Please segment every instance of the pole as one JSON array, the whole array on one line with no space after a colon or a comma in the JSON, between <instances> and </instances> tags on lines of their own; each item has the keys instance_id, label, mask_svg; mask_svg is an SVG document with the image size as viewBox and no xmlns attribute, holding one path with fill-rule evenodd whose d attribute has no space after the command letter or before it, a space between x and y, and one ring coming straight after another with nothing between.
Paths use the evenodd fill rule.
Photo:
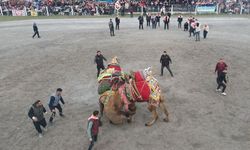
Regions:
<instances>
[{"instance_id":1,"label":"pole","mask_svg":"<svg viewBox=\"0 0 250 150\"><path fill-rule=\"evenodd\" d=\"M46 13L48 17L49 15L49 13L47 5L45 8L46 8Z\"/></svg>"},{"instance_id":2,"label":"pole","mask_svg":"<svg viewBox=\"0 0 250 150\"><path fill-rule=\"evenodd\" d=\"M195 5L195 15L197 15L197 5Z\"/></svg>"},{"instance_id":3,"label":"pole","mask_svg":"<svg viewBox=\"0 0 250 150\"><path fill-rule=\"evenodd\" d=\"M3 13L1 5L0 7L0 12L3 17Z\"/></svg>"},{"instance_id":4,"label":"pole","mask_svg":"<svg viewBox=\"0 0 250 150\"><path fill-rule=\"evenodd\" d=\"M24 15L27 16L27 9L25 5L24 8Z\"/></svg>"},{"instance_id":5,"label":"pole","mask_svg":"<svg viewBox=\"0 0 250 150\"><path fill-rule=\"evenodd\" d=\"M244 13L243 12L243 3L241 1L240 6L241 6L240 9L240 14Z\"/></svg>"},{"instance_id":6,"label":"pole","mask_svg":"<svg viewBox=\"0 0 250 150\"><path fill-rule=\"evenodd\" d=\"M171 5L171 14L172 16L174 12L173 11L173 5Z\"/></svg>"},{"instance_id":7,"label":"pole","mask_svg":"<svg viewBox=\"0 0 250 150\"><path fill-rule=\"evenodd\" d=\"M73 17L74 15L74 13L73 6L71 6L71 13Z\"/></svg>"},{"instance_id":8,"label":"pole","mask_svg":"<svg viewBox=\"0 0 250 150\"><path fill-rule=\"evenodd\" d=\"M217 12L215 13L219 14L219 3L217 3Z\"/></svg>"}]
</instances>

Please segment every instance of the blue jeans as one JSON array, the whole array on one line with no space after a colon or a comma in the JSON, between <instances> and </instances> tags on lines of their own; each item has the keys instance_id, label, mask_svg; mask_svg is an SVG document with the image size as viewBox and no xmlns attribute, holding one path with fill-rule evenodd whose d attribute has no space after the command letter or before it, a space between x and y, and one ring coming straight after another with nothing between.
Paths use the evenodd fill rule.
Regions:
<instances>
[{"instance_id":1,"label":"blue jeans","mask_svg":"<svg viewBox=\"0 0 250 150\"><path fill-rule=\"evenodd\" d=\"M200 31L195 33L196 41L200 41Z\"/></svg>"},{"instance_id":2,"label":"blue jeans","mask_svg":"<svg viewBox=\"0 0 250 150\"><path fill-rule=\"evenodd\" d=\"M93 148L94 144L94 142L97 142L97 135L93 135L92 137L92 141L90 143L88 150L91 150Z\"/></svg>"}]
</instances>

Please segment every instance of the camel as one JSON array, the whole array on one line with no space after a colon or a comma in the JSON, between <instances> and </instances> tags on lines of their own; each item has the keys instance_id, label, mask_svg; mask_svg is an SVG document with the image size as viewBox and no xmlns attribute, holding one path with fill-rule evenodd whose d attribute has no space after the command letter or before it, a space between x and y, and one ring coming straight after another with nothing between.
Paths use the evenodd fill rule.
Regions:
<instances>
[{"instance_id":1,"label":"camel","mask_svg":"<svg viewBox=\"0 0 250 150\"><path fill-rule=\"evenodd\" d=\"M142 87L139 91L135 84L140 82L135 82L135 79L129 75L125 75L125 77L126 83L125 81L123 85L121 85L119 89L109 89L111 90L107 91L101 95L99 100L101 116L102 117L104 112L111 123L116 124L121 124L125 122L127 119L127 122L131 122L132 118L132 117L136 112L135 102L147 102L148 104L148 109L152 114L152 119L146 123L145 122L145 126L150 126L154 124L158 118L157 109L158 107L162 110L166 117L164 120L166 122L170 121L168 117L169 115L164 102L164 99L159 89L158 83L156 83L157 85L157 89L159 92L157 96L158 97L157 101L154 97L151 96L147 99L143 99L141 94L139 93L144 91ZM152 75L151 74L151 69L149 68L144 70L145 75L146 73L146 78L150 80L154 79ZM128 93L129 94L131 99L127 100L123 97L127 97ZM123 88L123 90L119 90L122 88Z\"/></svg>"}]
</instances>

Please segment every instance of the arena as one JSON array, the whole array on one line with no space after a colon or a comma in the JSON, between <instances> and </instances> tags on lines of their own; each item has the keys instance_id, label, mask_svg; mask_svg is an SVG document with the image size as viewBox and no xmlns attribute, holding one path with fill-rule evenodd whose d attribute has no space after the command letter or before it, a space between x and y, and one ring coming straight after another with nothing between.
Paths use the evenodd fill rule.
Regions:
<instances>
[{"instance_id":1,"label":"arena","mask_svg":"<svg viewBox=\"0 0 250 150\"><path fill-rule=\"evenodd\" d=\"M196 16L201 24L209 24L210 28L207 39L196 42L193 37L187 37L189 33L177 28L177 17L171 17L170 30L164 31L161 23L161 29L152 30L144 25L144 30L138 30L138 18L121 18L120 30L115 32L115 36L110 38L108 26L109 18L56 19L48 19L0 22L1 41L0 60L1 79L0 92L1 129L0 146L2 150L85 150L89 144L88 138L86 133L87 119L94 110L99 109L97 87L95 57L97 50L101 50L104 56L108 59L107 64L113 56L117 56L124 71L140 70L152 66L154 75L158 80L165 98L170 117L170 123L163 122L163 113L152 127L144 127L145 122L149 120L151 116L146 103L137 103L137 112L130 124L126 123L122 125L113 125L104 117L100 133L94 149L99 150L212 150L247 150L250 146L250 70L248 66L250 62L250 22L249 17L232 17ZM49 97L58 87L63 88L63 96L66 103L64 107L65 118L56 117L53 125L48 127L48 131L44 133L43 138L38 138L31 120L27 115L29 109L35 100L41 99L48 112L47 104ZM224 58L228 65L228 73L229 81L227 85L227 96L223 96L215 91L217 85L216 81L215 66L219 58ZM163 51L167 51L173 61L171 68L174 74L173 79L168 72L164 70L164 76L160 76L160 57ZM39 28L41 39L32 39L32 25L35 21Z\"/></svg>"}]
</instances>

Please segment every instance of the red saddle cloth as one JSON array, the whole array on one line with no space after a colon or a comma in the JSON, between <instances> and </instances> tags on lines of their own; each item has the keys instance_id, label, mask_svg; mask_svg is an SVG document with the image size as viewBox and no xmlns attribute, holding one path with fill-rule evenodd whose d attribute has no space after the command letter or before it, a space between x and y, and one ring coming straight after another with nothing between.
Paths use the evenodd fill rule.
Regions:
<instances>
[{"instance_id":1,"label":"red saddle cloth","mask_svg":"<svg viewBox=\"0 0 250 150\"><path fill-rule=\"evenodd\" d=\"M135 82L137 88L142 98L142 100L136 100L139 102L147 102L149 99L150 93L150 89L146 81L144 76L143 75L140 71L136 71L138 72L134 72Z\"/></svg>"}]
</instances>

